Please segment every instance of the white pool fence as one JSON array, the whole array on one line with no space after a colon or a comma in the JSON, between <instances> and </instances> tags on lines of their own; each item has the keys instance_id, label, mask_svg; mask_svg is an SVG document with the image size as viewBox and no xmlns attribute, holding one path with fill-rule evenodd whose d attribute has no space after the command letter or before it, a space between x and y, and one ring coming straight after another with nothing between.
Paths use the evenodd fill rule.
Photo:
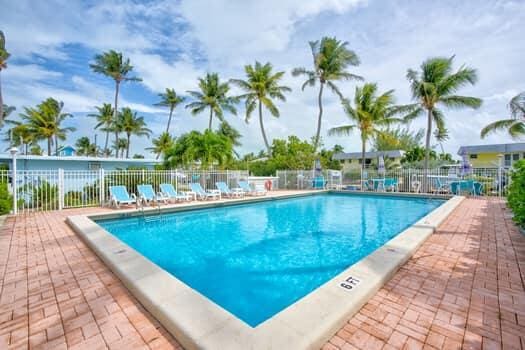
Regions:
<instances>
[{"instance_id":1,"label":"white pool fence","mask_svg":"<svg viewBox=\"0 0 525 350\"><path fill-rule=\"evenodd\" d=\"M16 212L48 210L59 210L67 208L99 206L107 205L109 197L109 185L124 185L130 193L134 193L138 184L152 184L157 192L161 183L171 183L180 191L189 190L189 183L199 182L204 189L215 189L215 182L224 181L232 188L237 186L238 180L249 180L248 171L229 170L219 171L175 170L121 170L107 171L103 169L88 171L66 170L58 169L56 170L18 170L14 179L12 172L7 170L0 170L0 182L8 183L9 192L16 196L17 207ZM374 169L346 171L322 170L322 176L328 189L343 189L364 190L364 183L373 183L374 179L382 179L391 178L396 179L396 191L403 192L436 193L436 178L443 184L458 179L471 179L482 184L482 195L495 196L504 196L510 180L508 170L501 168L472 168L470 174L460 177L445 169L432 169L426 172L422 169L401 169L386 170L381 175ZM306 190L316 187L315 176L321 175L311 170L279 170L273 180L273 189Z\"/></svg>"}]
</instances>

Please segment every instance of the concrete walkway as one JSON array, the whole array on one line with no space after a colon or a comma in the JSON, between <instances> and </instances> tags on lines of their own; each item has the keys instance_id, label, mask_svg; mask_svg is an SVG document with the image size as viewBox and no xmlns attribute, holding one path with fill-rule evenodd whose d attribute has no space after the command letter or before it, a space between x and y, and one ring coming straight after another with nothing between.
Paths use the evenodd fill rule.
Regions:
<instances>
[{"instance_id":1,"label":"concrete walkway","mask_svg":"<svg viewBox=\"0 0 525 350\"><path fill-rule=\"evenodd\" d=\"M481 199L467 199L402 269L325 345L326 349L479 348L525 349L525 238L512 223L502 201ZM0 231L0 348L25 349L96 349L100 348L127 349L143 348L178 349L179 345L156 320L152 318L111 272L63 221L66 216L101 210L94 208L34 214L8 219Z\"/></svg>"}]
</instances>

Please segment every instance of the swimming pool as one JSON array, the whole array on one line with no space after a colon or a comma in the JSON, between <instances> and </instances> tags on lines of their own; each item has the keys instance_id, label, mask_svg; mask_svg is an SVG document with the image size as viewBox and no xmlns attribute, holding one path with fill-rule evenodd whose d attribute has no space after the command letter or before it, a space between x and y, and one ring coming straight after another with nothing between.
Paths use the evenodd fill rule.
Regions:
<instances>
[{"instance_id":1,"label":"swimming pool","mask_svg":"<svg viewBox=\"0 0 525 350\"><path fill-rule=\"evenodd\" d=\"M99 225L186 284L253 327L258 325L309 293L379 247L419 219L443 203L443 200L432 199L338 194L333 193L294 198L165 214L157 220L149 220L139 217L96 221Z\"/></svg>"}]
</instances>

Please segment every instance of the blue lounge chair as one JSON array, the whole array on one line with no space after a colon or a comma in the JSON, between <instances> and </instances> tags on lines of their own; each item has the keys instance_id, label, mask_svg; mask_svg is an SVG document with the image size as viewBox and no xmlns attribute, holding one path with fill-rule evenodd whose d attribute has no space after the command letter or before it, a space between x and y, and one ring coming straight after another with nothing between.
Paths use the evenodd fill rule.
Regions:
<instances>
[{"instance_id":1,"label":"blue lounge chair","mask_svg":"<svg viewBox=\"0 0 525 350\"><path fill-rule=\"evenodd\" d=\"M474 182L473 186L473 193L475 196L479 196L483 195L483 184L479 182Z\"/></svg>"},{"instance_id":2,"label":"blue lounge chair","mask_svg":"<svg viewBox=\"0 0 525 350\"><path fill-rule=\"evenodd\" d=\"M160 184L160 189L163 196L169 199L177 201L191 201L192 197L188 194L181 192L177 192L172 184L168 183L164 184Z\"/></svg>"},{"instance_id":3,"label":"blue lounge chair","mask_svg":"<svg viewBox=\"0 0 525 350\"><path fill-rule=\"evenodd\" d=\"M219 191L220 191L221 195L230 198L238 197L242 197L244 195L244 191L240 188L231 190L225 182L216 182L216 186Z\"/></svg>"},{"instance_id":4,"label":"blue lounge chair","mask_svg":"<svg viewBox=\"0 0 525 350\"><path fill-rule=\"evenodd\" d=\"M267 191L265 189L261 188L252 188L248 182L246 181L238 181L238 183L239 187L243 190L245 194L253 196L264 195L266 195Z\"/></svg>"},{"instance_id":5,"label":"blue lounge chair","mask_svg":"<svg viewBox=\"0 0 525 350\"><path fill-rule=\"evenodd\" d=\"M205 200L210 198L213 199L220 199L221 195L219 191L215 190L207 191L204 190L200 184L201 183L190 183L190 187L193 193L194 192L195 193L197 198Z\"/></svg>"},{"instance_id":6,"label":"blue lounge chair","mask_svg":"<svg viewBox=\"0 0 525 350\"><path fill-rule=\"evenodd\" d=\"M110 198L110 203L117 208L119 208L121 204L129 205L132 204L137 204L135 193L130 196L125 186L120 185L118 186L109 186Z\"/></svg>"},{"instance_id":7,"label":"blue lounge chair","mask_svg":"<svg viewBox=\"0 0 525 350\"><path fill-rule=\"evenodd\" d=\"M472 180L463 180L461 181L454 181L450 183L450 188L452 193L458 195L459 195L464 192L466 192L469 194L473 194L475 190L474 189L474 181Z\"/></svg>"},{"instance_id":8,"label":"blue lounge chair","mask_svg":"<svg viewBox=\"0 0 525 350\"><path fill-rule=\"evenodd\" d=\"M155 193L154 189L153 189L152 185L148 184L143 184L141 185L137 185L137 191L139 195L139 200L146 204L158 203L162 202L167 203L168 199L161 194L163 193Z\"/></svg>"}]
</instances>

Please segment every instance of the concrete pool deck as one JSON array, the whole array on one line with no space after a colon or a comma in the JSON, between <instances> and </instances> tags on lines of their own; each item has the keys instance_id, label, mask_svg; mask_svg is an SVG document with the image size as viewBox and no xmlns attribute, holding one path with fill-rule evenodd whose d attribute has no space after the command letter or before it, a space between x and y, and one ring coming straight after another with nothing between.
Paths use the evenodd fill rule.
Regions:
<instances>
[{"instance_id":1,"label":"concrete pool deck","mask_svg":"<svg viewBox=\"0 0 525 350\"><path fill-rule=\"evenodd\" d=\"M455 345L459 344L490 345L499 344L523 346L519 335L525 334L525 291L522 280L525 269L525 239L506 216L503 203L499 200L467 199L454 212L394 276L324 347L331 349L371 348L371 343L380 348L401 348L408 345ZM64 222L65 216L100 212L100 208L34 214L8 219L0 234L0 289L0 344L4 341L10 348L44 347L63 348L68 347L99 348L178 348L178 344L138 302L114 275L72 231ZM503 317L494 319L494 308L498 309ZM466 319L462 328L460 316Z\"/></svg>"}]
</instances>

